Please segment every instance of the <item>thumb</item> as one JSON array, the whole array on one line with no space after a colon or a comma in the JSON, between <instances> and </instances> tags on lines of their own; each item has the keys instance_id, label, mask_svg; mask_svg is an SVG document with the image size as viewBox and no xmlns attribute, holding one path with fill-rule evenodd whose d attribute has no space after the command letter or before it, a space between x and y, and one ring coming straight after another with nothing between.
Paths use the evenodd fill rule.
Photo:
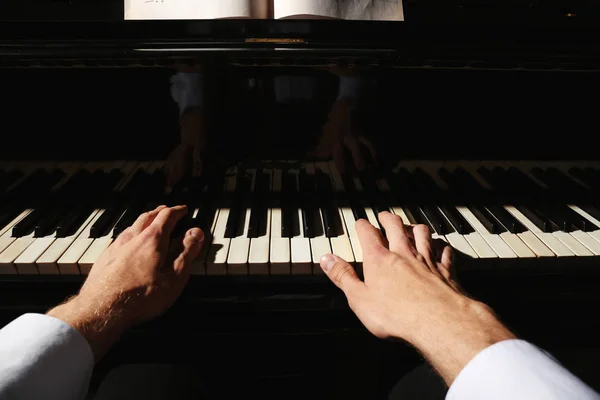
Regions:
<instances>
[{"instance_id":1,"label":"thumb","mask_svg":"<svg viewBox=\"0 0 600 400\"><path fill-rule=\"evenodd\" d=\"M193 261L199 254L203 244L204 239L204 235L201 229L197 228L188 230L182 240L182 250L175 261L173 266L176 274L181 275L187 275L191 270L191 266Z\"/></svg>"},{"instance_id":2,"label":"thumb","mask_svg":"<svg viewBox=\"0 0 600 400\"><path fill-rule=\"evenodd\" d=\"M348 296L351 293L365 288L364 284L358 277L353 267L343 259L332 254L325 254L320 261L320 265L323 270L330 280Z\"/></svg>"}]
</instances>

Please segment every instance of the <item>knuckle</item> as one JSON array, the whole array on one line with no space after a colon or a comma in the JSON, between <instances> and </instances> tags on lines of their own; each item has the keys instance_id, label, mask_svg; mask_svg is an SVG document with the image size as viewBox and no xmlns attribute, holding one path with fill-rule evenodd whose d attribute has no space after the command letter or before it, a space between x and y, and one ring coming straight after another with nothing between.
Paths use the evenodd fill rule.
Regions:
<instances>
[{"instance_id":1,"label":"knuckle","mask_svg":"<svg viewBox=\"0 0 600 400\"><path fill-rule=\"evenodd\" d=\"M337 262L334 266L331 271L331 277L334 282L340 283L349 276L351 276L354 272L351 267L345 264Z\"/></svg>"},{"instance_id":2,"label":"knuckle","mask_svg":"<svg viewBox=\"0 0 600 400\"><path fill-rule=\"evenodd\" d=\"M422 235L426 235L426 236L430 235L430 230L428 226L423 224L419 224L419 225L414 226L413 231L414 233Z\"/></svg>"},{"instance_id":3,"label":"knuckle","mask_svg":"<svg viewBox=\"0 0 600 400\"><path fill-rule=\"evenodd\" d=\"M133 233L132 233L130 228L127 228L120 233L116 241L114 242L121 243L125 242L129 240L133 237Z\"/></svg>"},{"instance_id":4,"label":"knuckle","mask_svg":"<svg viewBox=\"0 0 600 400\"><path fill-rule=\"evenodd\" d=\"M150 225L144 232L145 236L146 234L146 239L152 240L154 241L158 241L161 239L163 232L162 227L161 227L154 225Z\"/></svg>"}]
</instances>

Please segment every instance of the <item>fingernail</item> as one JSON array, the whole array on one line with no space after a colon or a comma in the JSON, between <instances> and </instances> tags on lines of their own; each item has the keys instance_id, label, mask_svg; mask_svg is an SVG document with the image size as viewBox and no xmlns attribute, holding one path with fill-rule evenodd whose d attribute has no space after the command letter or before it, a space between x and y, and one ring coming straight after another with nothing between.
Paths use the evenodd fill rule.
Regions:
<instances>
[{"instance_id":1,"label":"fingernail","mask_svg":"<svg viewBox=\"0 0 600 400\"><path fill-rule=\"evenodd\" d=\"M201 229L197 228L194 228L190 230L189 233L194 239L198 241L202 241L204 239L204 235Z\"/></svg>"},{"instance_id":2,"label":"fingernail","mask_svg":"<svg viewBox=\"0 0 600 400\"><path fill-rule=\"evenodd\" d=\"M335 256L331 254L327 254L322 257L320 261L320 265L322 269L326 272L329 272L336 262L336 260Z\"/></svg>"}]
</instances>

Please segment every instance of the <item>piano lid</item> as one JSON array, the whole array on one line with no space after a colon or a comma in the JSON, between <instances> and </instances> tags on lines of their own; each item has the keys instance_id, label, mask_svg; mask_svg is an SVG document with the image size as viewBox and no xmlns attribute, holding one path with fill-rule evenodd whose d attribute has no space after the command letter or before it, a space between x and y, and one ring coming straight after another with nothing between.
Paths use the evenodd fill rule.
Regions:
<instances>
[{"instance_id":1,"label":"piano lid","mask_svg":"<svg viewBox=\"0 0 600 400\"><path fill-rule=\"evenodd\" d=\"M32 0L6 0L0 3L0 67L29 66L160 66L195 62L198 58L224 60L229 63L241 65L280 65L327 66L345 64L364 66L408 68L466 68L568 70L600 70L599 46L596 39L600 30L600 5L588 0L573 1L569 0L409 0L404 3L405 18L404 22L319 20L230 20L124 21L123 1L111 0L92 2L78 0L43 2Z\"/></svg>"}]
</instances>

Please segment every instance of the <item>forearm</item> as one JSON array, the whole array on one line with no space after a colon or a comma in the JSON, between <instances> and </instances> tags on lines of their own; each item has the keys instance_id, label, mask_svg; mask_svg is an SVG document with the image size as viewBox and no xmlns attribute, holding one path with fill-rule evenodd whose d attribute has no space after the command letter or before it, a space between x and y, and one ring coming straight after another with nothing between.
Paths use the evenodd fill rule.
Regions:
<instances>
[{"instance_id":1,"label":"forearm","mask_svg":"<svg viewBox=\"0 0 600 400\"><path fill-rule=\"evenodd\" d=\"M497 318L491 309L483 304L457 294L456 305L439 311L429 313L427 321L422 321L421 325L428 328L414 333L410 341L423 355L438 372L449 387L463 368L481 351L494 344L502 341L517 338Z\"/></svg>"},{"instance_id":2,"label":"forearm","mask_svg":"<svg viewBox=\"0 0 600 400\"><path fill-rule=\"evenodd\" d=\"M72 298L68 301L54 308L46 314L61 320L68 324L78 331L88 342L92 350L96 363L108 350L123 334L130 324L124 317L123 312L123 308L116 304L113 300L104 298L96 300L83 298L79 295Z\"/></svg>"}]
</instances>

